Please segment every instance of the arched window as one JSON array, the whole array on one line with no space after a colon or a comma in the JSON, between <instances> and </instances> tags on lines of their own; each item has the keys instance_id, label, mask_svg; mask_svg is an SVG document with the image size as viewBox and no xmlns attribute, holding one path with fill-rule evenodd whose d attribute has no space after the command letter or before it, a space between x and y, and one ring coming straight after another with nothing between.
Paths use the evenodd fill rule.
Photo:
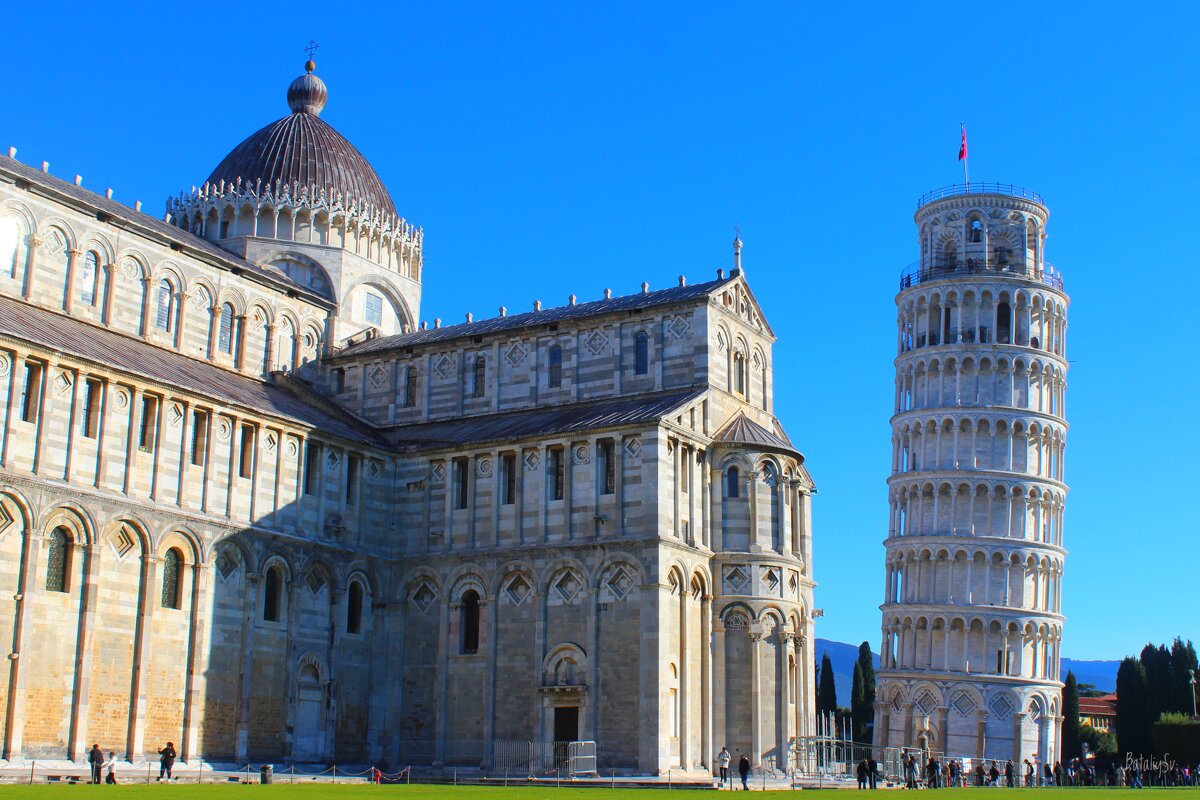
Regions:
<instances>
[{"instance_id":1,"label":"arched window","mask_svg":"<svg viewBox=\"0 0 1200 800\"><path fill-rule=\"evenodd\" d=\"M11 217L0 217L0 268L11 277L16 277L18 268L24 261L24 238L21 227L16 220Z\"/></svg>"},{"instance_id":2,"label":"arched window","mask_svg":"<svg viewBox=\"0 0 1200 800\"><path fill-rule=\"evenodd\" d=\"M555 345L550 348L548 356L549 361L548 384L549 388L557 388L561 387L562 381L562 350L561 346Z\"/></svg>"},{"instance_id":3,"label":"arched window","mask_svg":"<svg viewBox=\"0 0 1200 800\"><path fill-rule=\"evenodd\" d=\"M226 303L221 306L218 328L218 350L223 353L229 354L233 354L233 342L234 310L232 304Z\"/></svg>"},{"instance_id":4,"label":"arched window","mask_svg":"<svg viewBox=\"0 0 1200 800\"><path fill-rule=\"evenodd\" d=\"M417 399L417 394L418 384L417 371L415 367L410 366L405 369L404 400L403 407L408 408L415 407Z\"/></svg>"},{"instance_id":5,"label":"arched window","mask_svg":"<svg viewBox=\"0 0 1200 800\"><path fill-rule=\"evenodd\" d=\"M733 375L734 389L735 393L744 395L746 390L746 360L744 354L739 351L734 353L733 358Z\"/></svg>"},{"instance_id":6,"label":"arched window","mask_svg":"<svg viewBox=\"0 0 1200 800\"><path fill-rule=\"evenodd\" d=\"M70 587L70 546L72 538L68 531L62 527L58 527L51 532L47 558L46 585L47 591L56 592L68 592Z\"/></svg>"},{"instance_id":7,"label":"arched window","mask_svg":"<svg viewBox=\"0 0 1200 800\"><path fill-rule=\"evenodd\" d=\"M473 589L467 591L463 596L461 604L462 654L477 654L479 646L480 605L478 593Z\"/></svg>"},{"instance_id":8,"label":"arched window","mask_svg":"<svg viewBox=\"0 0 1200 800\"><path fill-rule=\"evenodd\" d=\"M162 593L161 604L163 608L177 609L181 608L181 593L180 570L183 559L180 551L176 548L170 548L164 557L163 568Z\"/></svg>"},{"instance_id":9,"label":"arched window","mask_svg":"<svg viewBox=\"0 0 1200 800\"><path fill-rule=\"evenodd\" d=\"M96 294L97 274L99 270L99 255L94 251L89 250L85 255L78 279L78 285L81 303L91 306L95 304Z\"/></svg>"},{"instance_id":10,"label":"arched window","mask_svg":"<svg viewBox=\"0 0 1200 800\"><path fill-rule=\"evenodd\" d=\"M172 330L174 320L173 311L174 288L169 280L163 279L158 286L156 328L168 332Z\"/></svg>"},{"instance_id":11,"label":"arched window","mask_svg":"<svg viewBox=\"0 0 1200 800\"><path fill-rule=\"evenodd\" d=\"M983 230L983 224L981 219L974 218L969 221L968 237L968 241L972 243L978 243L982 242Z\"/></svg>"},{"instance_id":12,"label":"arched window","mask_svg":"<svg viewBox=\"0 0 1200 800\"><path fill-rule=\"evenodd\" d=\"M997 305L996 318L996 330L997 334L996 341L1000 343L1010 344L1011 332L1011 310L1008 302L1002 302Z\"/></svg>"},{"instance_id":13,"label":"arched window","mask_svg":"<svg viewBox=\"0 0 1200 800\"><path fill-rule=\"evenodd\" d=\"M648 364L649 354L648 350L649 340L648 334L643 331L637 333L635 337L635 374L640 375L648 374Z\"/></svg>"},{"instance_id":14,"label":"arched window","mask_svg":"<svg viewBox=\"0 0 1200 800\"><path fill-rule=\"evenodd\" d=\"M485 396L486 380L486 362L483 356L477 356L474 362L472 377L472 393L474 398L481 398Z\"/></svg>"},{"instance_id":15,"label":"arched window","mask_svg":"<svg viewBox=\"0 0 1200 800\"><path fill-rule=\"evenodd\" d=\"M289 318L284 317L279 328L279 332L277 351L277 363L278 369L286 372L292 370L295 365L296 330L294 325Z\"/></svg>"},{"instance_id":16,"label":"arched window","mask_svg":"<svg viewBox=\"0 0 1200 800\"><path fill-rule=\"evenodd\" d=\"M361 630L364 593L361 582L353 581L349 588L347 606L347 620L346 627L347 633L358 634Z\"/></svg>"},{"instance_id":17,"label":"arched window","mask_svg":"<svg viewBox=\"0 0 1200 800\"><path fill-rule=\"evenodd\" d=\"M740 472L738 468L734 466L727 469L726 476L726 498L738 498L740 493Z\"/></svg>"},{"instance_id":18,"label":"arched window","mask_svg":"<svg viewBox=\"0 0 1200 800\"><path fill-rule=\"evenodd\" d=\"M264 589L263 620L275 622L280 621L282 609L283 578L281 569L276 565L268 569L265 576Z\"/></svg>"}]
</instances>

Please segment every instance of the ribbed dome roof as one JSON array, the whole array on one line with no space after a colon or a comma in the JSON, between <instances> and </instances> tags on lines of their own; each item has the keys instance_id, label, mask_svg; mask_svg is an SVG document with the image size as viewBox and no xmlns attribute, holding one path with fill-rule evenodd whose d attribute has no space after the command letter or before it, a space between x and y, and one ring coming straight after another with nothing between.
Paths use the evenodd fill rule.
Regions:
<instances>
[{"instance_id":1,"label":"ribbed dome roof","mask_svg":"<svg viewBox=\"0 0 1200 800\"><path fill-rule=\"evenodd\" d=\"M312 73L315 66L311 60L306 65L306 74L299 77L289 86L287 97L292 113L252 134L229 153L209 176L208 183L236 183L240 177L244 185L262 181L263 188L274 187L277 181L289 186L294 182L303 187L315 186L328 192L340 193L345 199L366 203L390 215L398 216L393 201L376 172L358 150L331 126L319 118L328 96L325 84Z\"/></svg>"}]
</instances>

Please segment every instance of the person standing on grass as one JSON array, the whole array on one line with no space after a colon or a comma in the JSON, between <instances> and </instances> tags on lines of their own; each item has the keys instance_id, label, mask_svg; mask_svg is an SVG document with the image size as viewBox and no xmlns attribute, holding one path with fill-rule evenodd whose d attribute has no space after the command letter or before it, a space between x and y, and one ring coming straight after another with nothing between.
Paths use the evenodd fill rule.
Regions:
<instances>
[{"instance_id":1,"label":"person standing on grass","mask_svg":"<svg viewBox=\"0 0 1200 800\"><path fill-rule=\"evenodd\" d=\"M108 758L104 765L107 770L105 781L106 784L114 785L118 782L115 777L115 767L116 761L115 752L109 751Z\"/></svg>"},{"instance_id":2,"label":"person standing on grass","mask_svg":"<svg viewBox=\"0 0 1200 800\"><path fill-rule=\"evenodd\" d=\"M748 779L751 768L750 761L745 753L742 753L739 761L738 768L741 779L743 790L748 790Z\"/></svg>"},{"instance_id":3,"label":"person standing on grass","mask_svg":"<svg viewBox=\"0 0 1200 800\"><path fill-rule=\"evenodd\" d=\"M878 763L873 757L867 759L868 769L869 788L873 790L877 789L877 781L879 776Z\"/></svg>"},{"instance_id":4,"label":"person standing on grass","mask_svg":"<svg viewBox=\"0 0 1200 800\"><path fill-rule=\"evenodd\" d=\"M173 743L169 741L166 746L158 751L160 758L160 774L157 781L163 781L164 775L168 782L172 779L172 770L175 759L177 756Z\"/></svg>"},{"instance_id":5,"label":"person standing on grass","mask_svg":"<svg viewBox=\"0 0 1200 800\"><path fill-rule=\"evenodd\" d=\"M87 760L90 767L91 778L89 784L101 784L102 766L104 759L103 751L99 747L98 743L94 743L93 746L89 752Z\"/></svg>"},{"instance_id":6,"label":"person standing on grass","mask_svg":"<svg viewBox=\"0 0 1200 800\"><path fill-rule=\"evenodd\" d=\"M728 781L729 773L729 767L732 758L727 748L724 745L718 755L718 761L720 780L720 786L725 787Z\"/></svg>"}]
</instances>

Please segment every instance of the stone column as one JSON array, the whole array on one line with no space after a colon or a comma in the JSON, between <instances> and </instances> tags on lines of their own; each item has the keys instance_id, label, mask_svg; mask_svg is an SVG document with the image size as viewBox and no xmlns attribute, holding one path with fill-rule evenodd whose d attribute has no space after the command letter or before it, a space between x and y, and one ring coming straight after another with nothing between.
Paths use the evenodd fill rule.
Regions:
<instances>
[{"instance_id":1,"label":"stone column","mask_svg":"<svg viewBox=\"0 0 1200 800\"><path fill-rule=\"evenodd\" d=\"M33 289L36 272L37 253L44 240L35 234L30 234L27 239L27 254L22 287L22 296L25 301L30 301Z\"/></svg>"},{"instance_id":2,"label":"stone column","mask_svg":"<svg viewBox=\"0 0 1200 800\"><path fill-rule=\"evenodd\" d=\"M1021 760L1020 756L1022 744L1024 724L1027 714L1023 712L1017 712L1013 714L1014 724L1014 728L1012 750L1012 758L1015 764L1019 764Z\"/></svg>"},{"instance_id":3,"label":"stone column","mask_svg":"<svg viewBox=\"0 0 1200 800\"><path fill-rule=\"evenodd\" d=\"M701 599L701 631L700 635L701 677L701 762L711 773L714 767L713 716L713 652L714 642L712 633L712 594L704 594Z\"/></svg>"},{"instance_id":4,"label":"stone column","mask_svg":"<svg viewBox=\"0 0 1200 800\"><path fill-rule=\"evenodd\" d=\"M192 578L191 609L189 621L187 659L182 736L179 751L180 758L187 762L194 756L201 758L199 734L204 708L204 689L203 672L206 665L204 655L208 650L209 630L205 623L205 611L209 610L208 587L211 569L199 563L189 564Z\"/></svg>"},{"instance_id":5,"label":"stone column","mask_svg":"<svg viewBox=\"0 0 1200 800\"><path fill-rule=\"evenodd\" d=\"M976 744L976 757L981 759L985 757L986 751L986 725L988 712L986 708L977 709Z\"/></svg>"},{"instance_id":6,"label":"stone column","mask_svg":"<svg viewBox=\"0 0 1200 800\"><path fill-rule=\"evenodd\" d=\"M68 256L66 268L65 285L63 300L63 310L69 314L73 311L75 290L75 273L78 256L82 255L82 251L76 248L71 248L68 252Z\"/></svg>"},{"instance_id":7,"label":"stone column","mask_svg":"<svg viewBox=\"0 0 1200 800\"><path fill-rule=\"evenodd\" d=\"M752 735L752 763L756 765L761 763L763 750L761 729L762 718L761 705L764 699L761 693L761 645L762 633L758 630L752 630L749 635L751 651L751 655Z\"/></svg>"},{"instance_id":8,"label":"stone column","mask_svg":"<svg viewBox=\"0 0 1200 800\"><path fill-rule=\"evenodd\" d=\"M157 568L162 559L149 551L142 555L139 609L134 631L132 677L130 693L130 710L127 735L127 750L129 760L144 754L145 719L147 710L146 679L151 667L153 649L147 643L152 628Z\"/></svg>"},{"instance_id":9,"label":"stone column","mask_svg":"<svg viewBox=\"0 0 1200 800\"><path fill-rule=\"evenodd\" d=\"M151 317L153 292L152 279L149 275L142 277L143 295L141 306L141 323L139 329L139 335L144 338L149 338L150 332L154 326Z\"/></svg>"},{"instance_id":10,"label":"stone column","mask_svg":"<svg viewBox=\"0 0 1200 800\"><path fill-rule=\"evenodd\" d=\"M779 643L779 651L777 679L777 690L779 694L780 716L778 727L779 734L777 767L786 770L788 766L788 755L790 739L793 735L791 705L791 671L789 667L789 656L791 652L791 644L795 636L794 632L777 629L777 636Z\"/></svg>"},{"instance_id":11,"label":"stone column","mask_svg":"<svg viewBox=\"0 0 1200 800\"><path fill-rule=\"evenodd\" d=\"M890 728L890 723L889 706L877 695L874 711L875 713L875 734L874 738L877 748L881 750L890 746L889 738ZM882 754L877 752L877 756Z\"/></svg>"},{"instance_id":12,"label":"stone column","mask_svg":"<svg viewBox=\"0 0 1200 800\"><path fill-rule=\"evenodd\" d=\"M82 581L77 633L73 693L70 715L67 753L72 760L82 760L87 750L86 733L91 685L92 649L98 594L99 556L102 548L96 543L85 545L77 542L73 546L76 556L83 554Z\"/></svg>"},{"instance_id":13,"label":"stone column","mask_svg":"<svg viewBox=\"0 0 1200 800\"><path fill-rule=\"evenodd\" d=\"M450 602L448 594L444 601L440 604L437 660L438 668L435 680L436 711L435 734L435 751L434 755L435 765L444 764L448 721L448 679L450 644L449 640L450 612L458 609L459 604Z\"/></svg>"},{"instance_id":14,"label":"stone column","mask_svg":"<svg viewBox=\"0 0 1200 800\"><path fill-rule=\"evenodd\" d=\"M899 746L909 747L913 745L913 740L912 736L913 730L913 702L909 701L902 704L903 716L903 727Z\"/></svg>"},{"instance_id":15,"label":"stone column","mask_svg":"<svg viewBox=\"0 0 1200 800\"><path fill-rule=\"evenodd\" d=\"M209 308L210 318L206 352L208 360L213 360L216 354L219 350L218 338L219 334L219 324L221 312L221 308L220 304L215 304Z\"/></svg>"}]
</instances>

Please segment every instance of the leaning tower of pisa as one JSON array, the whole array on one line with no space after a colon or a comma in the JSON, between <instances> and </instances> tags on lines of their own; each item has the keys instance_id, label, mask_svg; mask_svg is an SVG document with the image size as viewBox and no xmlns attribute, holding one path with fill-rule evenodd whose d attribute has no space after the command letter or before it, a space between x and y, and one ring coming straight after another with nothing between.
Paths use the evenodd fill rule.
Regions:
<instances>
[{"instance_id":1,"label":"leaning tower of pisa","mask_svg":"<svg viewBox=\"0 0 1200 800\"><path fill-rule=\"evenodd\" d=\"M1062 626L1060 588L1065 552L1063 542L1066 354L1065 344L1067 300L1061 274L1044 259L1048 211L1039 194L1008 185L973 184L937 190L920 198L915 216L921 259L904 270L896 299L898 311L892 470L889 480L890 522L886 548L886 588L882 611L883 644L875 707L875 746L940 752L949 756L1015 761L1057 761L1061 713L1059 654Z\"/></svg>"}]
</instances>

